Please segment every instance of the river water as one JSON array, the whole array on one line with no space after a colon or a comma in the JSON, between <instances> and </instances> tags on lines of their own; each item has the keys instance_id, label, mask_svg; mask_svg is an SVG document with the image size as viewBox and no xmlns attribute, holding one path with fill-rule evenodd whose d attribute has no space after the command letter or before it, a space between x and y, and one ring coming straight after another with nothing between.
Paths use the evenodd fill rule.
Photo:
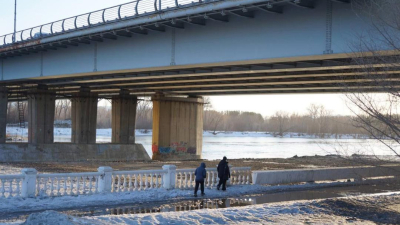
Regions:
<instances>
[{"instance_id":1,"label":"river water","mask_svg":"<svg viewBox=\"0 0 400 225\"><path fill-rule=\"evenodd\" d=\"M349 155L353 154L380 155L393 155L388 148L374 140L362 139L356 139L351 136L332 137L324 139L307 136L300 136L297 134L289 134L284 137L275 137L269 134L252 132L243 133L239 132L221 133L214 135L208 132L204 132L203 137L203 147L202 158L211 160L214 159L219 159L225 156L232 159L243 158L287 158L295 156L309 156L335 154L339 153ZM142 144L151 157L152 132L145 133L136 129L136 142ZM54 128L55 142L71 142L71 128ZM27 140L27 129L11 127L7 127L7 135L11 136L14 141L23 140ZM97 129L97 143L111 143L111 129Z\"/></svg>"},{"instance_id":2,"label":"river water","mask_svg":"<svg viewBox=\"0 0 400 225\"><path fill-rule=\"evenodd\" d=\"M221 159L224 155L231 159L244 158L287 158L295 156L305 156L324 155L341 153L352 154L369 154L374 153L380 155L390 155L391 153L378 143L371 140L343 139L342 140L330 139L296 138L256 137L248 137L244 136L236 137L212 136L205 136L203 139L203 147L202 158L210 160L215 159ZM136 142L143 144L150 156L151 154L151 145L152 141L151 136L136 136Z\"/></svg>"}]
</instances>

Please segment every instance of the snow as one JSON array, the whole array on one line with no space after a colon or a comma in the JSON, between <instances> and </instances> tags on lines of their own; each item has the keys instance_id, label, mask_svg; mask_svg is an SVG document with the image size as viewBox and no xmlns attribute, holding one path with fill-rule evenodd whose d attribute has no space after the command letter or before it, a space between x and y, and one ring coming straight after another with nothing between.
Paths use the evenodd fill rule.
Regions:
<instances>
[{"instance_id":1,"label":"snow","mask_svg":"<svg viewBox=\"0 0 400 225\"><path fill-rule=\"evenodd\" d=\"M321 200L296 201L255 205L222 209L211 209L143 214L107 215L77 218L50 211L32 214L26 224L59 224L63 225L76 224L201 224L266 224L270 223L283 224L302 224L306 223L321 224L375 224L364 218L370 216L366 213L355 218L346 208L346 201L375 204L379 202L389 205L398 202L400 198L400 191L380 194L370 194L356 197L350 196ZM201 199L192 197L193 190L175 190L154 189L127 193L100 194L89 196L77 196L53 197L25 199L21 198L1 199L0 212L7 213L25 212L74 208L84 208L94 206L102 206L113 207L113 205L132 204L141 204L146 205L151 202L160 202ZM235 197L260 193L274 193L280 191L307 190L326 187L355 185L354 184L337 182L329 184L315 184L272 186L249 185L235 186L229 186L227 192L223 192L212 189L206 189L206 199ZM8 224L19 224L25 221L16 221Z\"/></svg>"},{"instance_id":2,"label":"snow","mask_svg":"<svg viewBox=\"0 0 400 225\"><path fill-rule=\"evenodd\" d=\"M155 189L148 189L150 190L136 191L128 193L118 193L98 194L82 196L68 196L50 197L24 198L18 197L3 199L1 199L0 210L1 212L5 213L28 212L33 210L49 210L86 207L93 206L127 204L144 203L177 200L186 200L195 199L193 196L193 189L185 190L173 189L175 190ZM279 186L245 185L237 185L228 187L228 191L224 192L213 189L206 189L206 198L222 198L242 196L244 195L262 193L272 193L282 191L311 189L324 187L343 186L351 185L351 183L335 182L336 183L324 184L285 185Z\"/></svg>"},{"instance_id":3,"label":"snow","mask_svg":"<svg viewBox=\"0 0 400 225\"><path fill-rule=\"evenodd\" d=\"M390 196L382 196L376 195L372 197L364 196L340 198L318 200L277 203L246 206L242 207L219 209L209 209L175 212L167 212L144 214L111 215L77 218L50 211L39 213L35 213L30 216L25 224L58 224L62 225L79 224L98 224L102 225L115 224L125 224L129 225L144 224L152 225L161 224L181 224L179 225L192 224L370 224L381 223L390 222L395 219L374 217L372 221L369 214L362 214L354 215L352 210L358 210L339 207L326 208L344 201L340 199L345 199L350 202L367 202L372 203L376 202L395 203L400 197L399 192ZM349 213L336 213L342 209L349 210ZM11 223L14 224L22 223L23 221Z\"/></svg>"},{"instance_id":4,"label":"snow","mask_svg":"<svg viewBox=\"0 0 400 225\"><path fill-rule=\"evenodd\" d=\"M259 132L244 132L216 131L215 134L210 131L204 131L203 134L204 137L280 137L273 133ZM7 126L7 135L14 136L27 136L28 132L28 128L23 128L11 126ZM306 134L290 132L284 134L282 138L319 138L318 136ZM363 138L363 136L355 134L337 135L339 136L332 135L327 133L324 138L331 139L339 138L340 139L346 139ZM71 136L71 128L54 128L54 136ZM106 129L97 129L97 136L107 137L111 137L112 132L110 127ZM135 134L137 136L152 136L152 130L136 129Z\"/></svg>"},{"instance_id":5,"label":"snow","mask_svg":"<svg viewBox=\"0 0 400 225\"><path fill-rule=\"evenodd\" d=\"M46 212L39 213L35 213L30 215L24 224L25 225L31 225L46 224L51 225L55 224L60 225L89 225L94 223L81 218L77 218L53 211L44 211Z\"/></svg>"},{"instance_id":6,"label":"snow","mask_svg":"<svg viewBox=\"0 0 400 225\"><path fill-rule=\"evenodd\" d=\"M20 174L21 172L21 168L12 166L10 165L4 164L0 164L0 175L7 175Z\"/></svg>"}]
</instances>

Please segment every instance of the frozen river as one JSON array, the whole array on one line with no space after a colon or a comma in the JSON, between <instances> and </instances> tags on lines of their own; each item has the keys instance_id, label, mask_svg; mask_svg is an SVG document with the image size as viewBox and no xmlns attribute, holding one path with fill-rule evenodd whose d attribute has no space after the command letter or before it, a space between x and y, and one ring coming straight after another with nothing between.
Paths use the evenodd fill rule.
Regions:
<instances>
[{"instance_id":1,"label":"frozen river","mask_svg":"<svg viewBox=\"0 0 400 225\"><path fill-rule=\"evenodd\" d=\"M296 156L305 156L322 155L342 153L350 154L362 154L393 155L383 145L372 140L359 139L355 139L349 136L342 136L341 139L330 138L326 139L314 138L305 136L301 137L295 134L286 136L282 138L269 135L262 133L251 132L245 133L238 132L226 133L220 133L216 135L204 132L203 143L203 151L202 158L207 159L218 159L226 156L231 159L238 158L286 158ZM152 140L151 131L146 133L136 130L136 142L143 144L150 156L152 155L151 148ZM71 138L71 128L55 128L55 142L70 142ZM7 134L15 140L24 140L27 136L27 129L8 127ZM97 129L97 143L103 143L111 142L111 129Z\"/></svg>"}]
</instances>

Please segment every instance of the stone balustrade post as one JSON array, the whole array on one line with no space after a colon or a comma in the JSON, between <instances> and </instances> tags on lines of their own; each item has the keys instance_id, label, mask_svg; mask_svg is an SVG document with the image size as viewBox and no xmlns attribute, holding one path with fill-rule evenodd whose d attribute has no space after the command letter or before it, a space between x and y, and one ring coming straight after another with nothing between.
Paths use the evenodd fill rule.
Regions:
<instances>
[{"instance_id":1,"label":"stone balustrade post","mask_svg":"<svg viewBox=\"0 0 400 225\"><path fill-rule=\"evenodd\" d=\"M163 187L168 190L173 189L175 188L176 178L176 166L174 165L165 165L162 167L167 173L163 175Z\"/></svg>"},{"instance_id":2,"label":"stone balustrade post","mask_svg":"<svg viewBox=\"0 0 400 225\"><path fill-rule=\"evenodd\" d=\"M37 170L32 168L25 168L21 170L22 175L24 175L23 181L22 184L21 196L24 198L32 198L36 196L36 184L37 174Z\"/></svg>"},{"instance_id":3,"label":"stone balustrade post","mask_svg":"<svg viewBox=\"0 0 400 225\"><path fill-rule=\"evenodd\" d=\"M109 167L99 167L98 170L98 172L103 173L99 176L98 181L98 192L103 193L109 193L113 190L111 190L112 186L112 176L113 168Z\"/></svg>"}]
</instances>

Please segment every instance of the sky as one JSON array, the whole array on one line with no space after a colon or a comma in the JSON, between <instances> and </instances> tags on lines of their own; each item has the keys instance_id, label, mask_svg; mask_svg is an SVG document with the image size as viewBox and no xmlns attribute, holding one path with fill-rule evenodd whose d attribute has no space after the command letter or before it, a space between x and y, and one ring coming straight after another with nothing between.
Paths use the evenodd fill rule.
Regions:
<instances>
[{"instance_id":1,"label":"sky","mask_svg":"<svg viewBox=\"0 0 400 225\"><path fill-rule=\"evenodd\" d=\"M306 113L307 107L311 104L316 104L323 105L334 114L341 115L351 115L350 111L346 106L343 95L337 94L287 94L285 95L257 95L235 96L223 96L211 97L211 101L213 105L214 109L221 111L230 110L251 111L260 113L264 116L270 116L276 111L296 112L302 114ZM17 5L17 30L21 30L65 18L112 6L125 3L131 1L123 0L30 0L18 0ZM0 35L8 34L13 32L14 10L14 0L0 0Z\"/></svg>"}]
</instances>

